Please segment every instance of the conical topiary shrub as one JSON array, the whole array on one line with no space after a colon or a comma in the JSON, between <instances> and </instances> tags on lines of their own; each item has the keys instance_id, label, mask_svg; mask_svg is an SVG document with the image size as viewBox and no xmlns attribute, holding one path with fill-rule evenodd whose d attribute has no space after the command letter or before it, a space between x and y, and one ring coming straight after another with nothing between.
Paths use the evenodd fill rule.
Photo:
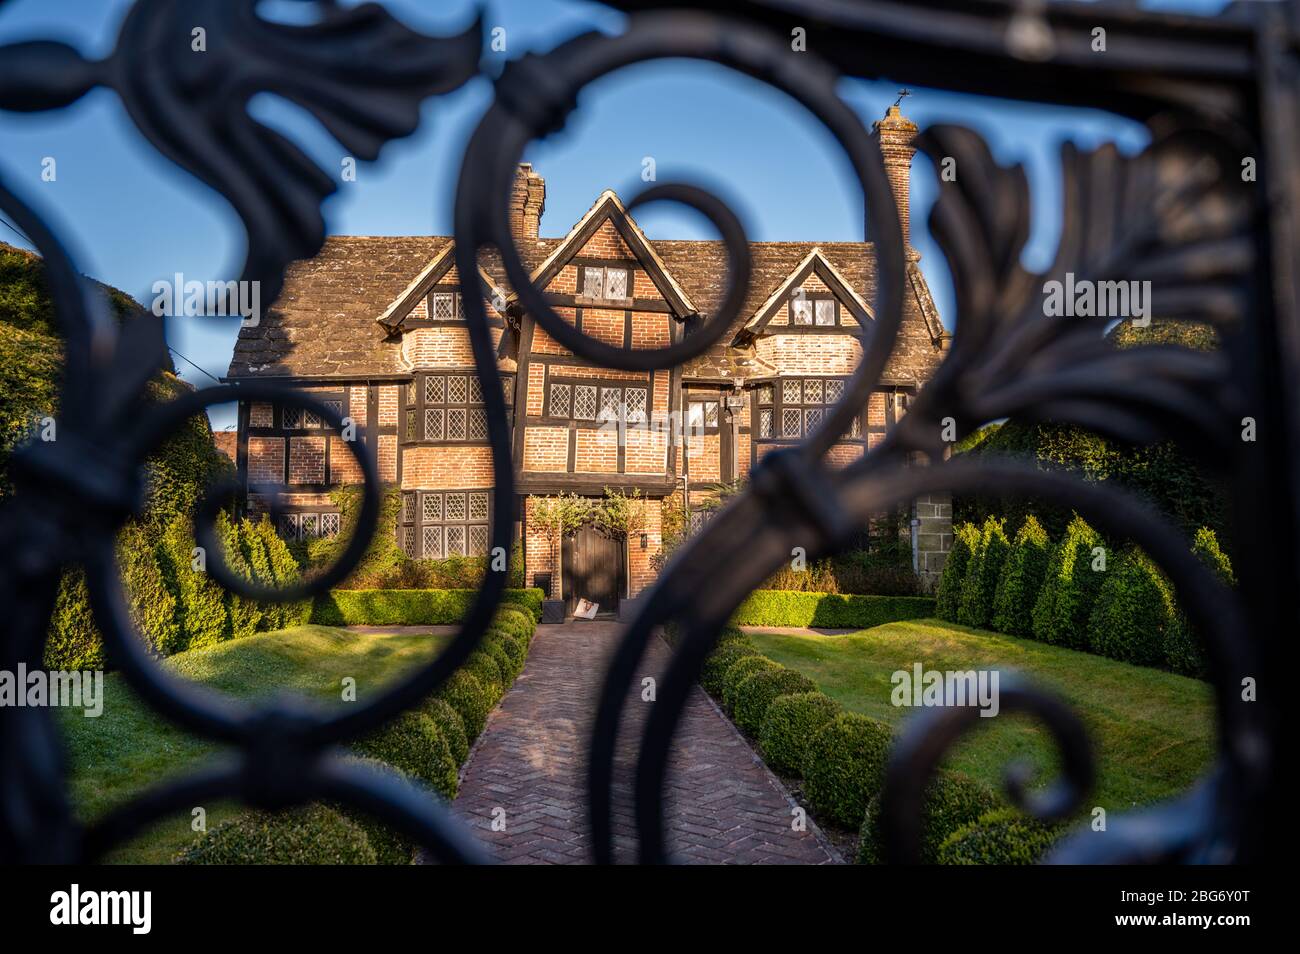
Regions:
<instances>
[{"instance_id":1,"label":"conical topiary shrub","mask_svg":"<svg viewBox=\"0 0 1300 954\"><path fill-rule=\"evenodd\" d=\"M979 529L974 524L965 523L955 526L953 546L946 559L936 594L936 614L939 618L954 622L958 621L958 612L962 590L969 562L980 537Z\"/></svg>"},{"instance_id":2,"label":"conical topiary shrub","mask_svg":"<svg viewBox=\"0 0 1300 954\"><path fill-rule=\"evenodd\" d=\"M1090 649L1097 654L1139 665L1156 665L1162 663L1165 632L1173 615L1172 591L1155 564L1137 547L1129 547L1124 550L1106 574L1090 616L1088 635Z\"/></svg>"},{"instance_id":3,"label":"conical topiary shrub","mask_svg":"<svg viewBox=\"0 0 1300 954\"><path fill-rule=\"evenodd\" d=\"M1001 520L989 516L981 529L979 541L972 554L963 583L958 609L958 621L965 625L976 627L987 627L991 621L994 597L1004 561L1010 548Z\"/></svg>"},{"instance_id":4,"label":"conical topiary shrub","mask_svg":"<svg viewBox=\"0 0 1300 954\"><path fill-rule=\"evenodd\" d=\"M1032 617L1034 606L1042 586L1048 563L1050 544L1045 530L1033 515L1028 515L1017 534L1003 565L995 592L991 625L994 630L1018 636L1032 635Z\"/></svg>"},{"instance_id":5,"label":"conical topiary shrub","mask_svg":"<svg viewBox=\"0 0 1300 954\"><path fill-rule=\"evenodd\" d=\"M1034 609L1033 632L1037 639L1060 646L1082 649L1087 647L1089 616L1104 577L1104 571L1093 568L1097 561L1105 557L1100 536L1081 518L1076 516L1068 526L1065 535L1053 551L1043 587Z\"/></svg>"},{"instance_id":6,"label":"conical topiary shrub","mask_svg":"<svg viewBox=\"0 0 1300 954\"><path fill-rule=\"evenodd\" d=\"M1184 612L1179 607L1165 630L1164 662L1173 672L1204 679L1209 673L1203 638L1195 630ZM1228 556L1222 551L1215 532L1208 528L1202 528L1195 534L1192 550L1220 579L1226 585L1235 586L1235 578Z\"/></svg>"}]
</instances>

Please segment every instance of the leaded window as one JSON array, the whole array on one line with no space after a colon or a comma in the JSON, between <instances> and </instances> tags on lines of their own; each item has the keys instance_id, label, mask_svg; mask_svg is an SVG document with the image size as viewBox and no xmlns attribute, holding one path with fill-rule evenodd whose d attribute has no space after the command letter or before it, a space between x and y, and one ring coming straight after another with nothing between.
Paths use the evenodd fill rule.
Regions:
<instances>
[{"instance_id":1,"label":"leaded window","mask_svg":"<svg viewBox=\"0 0 1300 954\"><path fill-rule=\"evenodd\" d=\"M423 373L405 389L404 440L411 441L454 442L482 442L488 440L487 417L480 381L472 371ZM503 386L508 411L513 407L514 375L504 375Z\"/></svg>"},{"instance_id":2,"label":"leaded window","mask_svg":"<svg viewBox=\"0 0 1300 954\"><path fill-rule=\"evenodd\" d=\"M802 439L815 430L820 424L829 408L843 399L845 392L845 378L784 378L774 384L762 384L755 387L755 434L758 439ZM862 434L862 415L856 415L844 437L860 440Z\"/></svg>"},{"instance_id":3,"label":"leaded window","mask_svg":"<svg viewBox=\"0 0 1300 954\"><path fill-rule=\"evenodd\" d=\"M399 543L407 555L414 559L442 559L459 556L483 557L488 554L490 538L491 491L470 489L404 491L398 533Z\"/></svg>"},{"instance_id":4,"label":"leaded window","mask_svg":"<svg viewBox=\"0 0 1300 954\"><path fill-rule=\"evenodd\" d=\"M295 540L335 536L340 532L341 518L338 512L303 511L297 512L282 513L278 520L278 532L284 539Z\"/></svg>"},{"instance_id":5,"label":"leaded window","mask_svg":"<svg viewBox=\"0 0 1300 954\"><path fill-rule=\"evenodd\" d=\"M793 291L789 300L789 323L794 326L809 327L834 327L840 323L840 303L828 292L807 292L801 288Z\"/></svg>"},{"instance_id":6,"label":"leaded window","mask_svg":"<svg viewBox=\"0 0 1300 954\"><path fill-rule=\"evenodd\" d=\"M460 293L448 290L434 290L428 296L428 314L431 319L442 320L457 320L463 316Z\"/></svg>"},{"instance_id":7,"label":"leaded window","mask_svg":"<svg viewBox=\"0 0 1300 954\"><path fill-rule=\"evenodd\" d=\"M629 423L645 423L649 417L649 388L614 383L586 384L560 380L548 384L545 417L581 421L619 421L622 414Z\"/></svg>"},{"instance_id":8,"label":"leaded window","mask_svg":"<svg viewBox=\"0 0 1300 954\"><path fill-rule=\"evenodd\" d=\"M624 300L629 298L630 274L628 268L596 266L589 265L582 268L582 286L581 297L605 300Z\"/></svg>"}]
</instances>

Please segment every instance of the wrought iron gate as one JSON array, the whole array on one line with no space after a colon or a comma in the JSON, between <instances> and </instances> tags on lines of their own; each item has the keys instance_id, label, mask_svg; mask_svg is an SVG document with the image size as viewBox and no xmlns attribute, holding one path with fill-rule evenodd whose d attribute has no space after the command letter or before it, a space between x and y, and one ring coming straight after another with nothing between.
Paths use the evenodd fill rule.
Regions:
<instances>
[{"instance_id":1,"label":"wrought iron gate","mask_svg":"<svg viewBox=\"0 0 1300 954\"><path fill-rule=\"evenodd\" d=\"M848 539L870 514L929 491L964 492L991 485L1070 504L1103 530L1134 539L1163 567L1209 646L1220 733L1216 765L1186 796L1110 825L1111 838L1067 840L1052 857L1062 862L1241 861L1265 857L1276 804L1279 646L1296 635L1296 494L1300 465L1300 288L1297 284L1299 2L1239 5L1212 19L1140 12L1134 5L986 0L757 0L612 0L632 15L618 36L590 34L510 62L465 153L454 215L458 274L473 275L479 250L495 245L523 305L553 337L582 357L623 370L668 368L703 352L736 318L751 274L743 230L717 197L686 183L656 184L629 205L665 200L688 204L711 219L730 251L727 297L697 333L663 350L627 351L588 338L560 318L530 281L510 238L505 201L525 144L562 127L586 85L629 64L671 56L716 61L790 94L824 124L850 159L867 197L879 279L871 339L843 399L801 446L765 458L749 486L670 564L629 629L607 675L591 745L589 783L596 861L609 861L612 758L623 701L653 627L676 618L683 632L641 741L635 789L642 861L665 862L660 800L670 740L701 662L734 606L799 544L815 557ZM115 532L139 505L143 457L185 418L229 400L279 400L305 407L338 428L337 412L266 382L214 387L139 414L137 396L165 359L161 321L145 317L117 329L52 230L2 177L0 205L43 253L67 352L57 442L28 444L12 459L19 490L0 511L0 602L6 613L0 668L38 665L61 566L82 565L111 661L152 708L188 731L232 745L237 757L148 792L84 830L72 818L54 723L47 709L0 710L0 859L30 862L91 861L165 814L209 799L233 797L269 809L329 798L364 810L406 832L442 861L485 861L484 851L439 805L412 789L373 778L341 759L333 746L385 722L438 686L474 649L503 593L504 574L489 574L463 627L444 654L359 710L336 716L284 701L249 710L168 675L147 655L126 611L112 548ZM245 108L255 92L280 93L305 107L356 157L374 159L382 143L413 131L422 99L455 89L480 73L481 22L461 35L435 39L409 31L376 5L345 8L320 0L316 24L295 27L258 18L255 0L136 0L112 55L98 62L59 42L0 46L0 109L62 109L98 86L113 89L153 147L228 198L244 224L249 245L242 276L274 300L289 262L315 254L324 239L319 205L335 186L294 144L251 119ZM1152 143L1131 159L1110 149L1063 151L1066 205L1059 257L1044 276L1020 267L1030 199L1022 169L998 165L977 133L950 125L924 130L918 145L933 158L955 157L961 176L944 184L930 223L955 276L958 335L941 368L885 443L845 470L827 468L820 457L865 401L891 353L900 318L905 256L893 199L872 137L834 89L838 76L875 77L1018 99L1103 108L1146 123ZM952 417L963 431L1006 416L1077 423L1129 441L1173 438L1202 456L1231 487L1240 585L1233 593L1218 584L1159 517L1120 491L1005 464L944 461L940 422ZM1116 352L1102 344L1100 320L1042 321L1032 289L1065 270L1101 279L1154 279L1156 314L1215 325L1225 346L1212 356L1159 345ZM889 768L883 803L891 858L918 858L920 791L974 711L943 709L912 721ZM1083 803L1094 774L1086 733L1070 710L1032 684L1003 689L1001 706L1041 718L1061 749L1063 774L1046 792L1028 793L1009 776L1009 794L1028 813L1060 819ZM482 301L464 296L487 411L495 474L493 546L509 546L514 485L506 414ZM263 600L291 600L325 590L354 567L376 525L380 491L373 461L354 450L367 481L359 531L336 566L295 591L262 592L213 558L209 570L227 588ZM217 555L212 523L229 487L213 489L197 517L199 543ZM208 29L208 55L189 57L193 23ZM790 33L805 28L809 53L791 55ZM1257 183L1238 175L1244 157L1259 161ZM1258 680L1260 702L1242 701L1245 678ZM1242 418L1256 420L1258 440L1240 440ZM1092 50L1095 29L1107 31L1107 53ZM932 460L921 472L904 466L918 452Z\"/></svg>"}]
</instances>

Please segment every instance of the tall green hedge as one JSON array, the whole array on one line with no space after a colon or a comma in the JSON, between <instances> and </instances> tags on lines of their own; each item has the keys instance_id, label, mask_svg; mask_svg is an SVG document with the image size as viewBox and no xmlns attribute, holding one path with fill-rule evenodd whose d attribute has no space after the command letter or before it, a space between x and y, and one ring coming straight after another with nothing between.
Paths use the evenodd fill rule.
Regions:
<instances>
[{"instance_id":1,"label":"tall green hedge","mask_svg":"<svg viewBox=\"0 0 1300 954\"><path fill-rule=\"evenodd\" d=\"M951 622L957 622L962 591L969 565L980 538L979 529L972 523L959 523L954 526L953 546L946 559L936 593L935 616Z\"/></svg>"},{"instance_id":2,"label":"tall green hedge","mask_svg":"<svg viewBox=\"0 0 1300 954\"><path fill-rule=\"evenodd\" d=\"M118 557L124 588L133 620L151 649L159 655L170 655L184 649L183 636L179 623L177 599L167 584L157 558L155 542L150 538L156 535L133 523L127 526L118 539Z\"/></svg>"},{"instance_id":3,"label":"tall green hedge","mask_svg":"<svg viewBox=\"0 0 1300 954\"><path fill-rule=\"evenodd\" d=\"M1027 636L1032 634L1032 614L1047 570L1049 546L1047 534L1036 518L1031 515L1025 519L1005 560L995 593L991 626L994 630L1018 636Z\"/></svg>"},{"instance_id":4,"label":"tall green hedge","mask_svg":"<svg viewBox=\"0 0 1300 954\"><path fill-rule=\"evenodd\" d=\"M934 601L926 597L851 595L769 590L757 590L750 594L738 607L731 620L732 625L776 626L863 629L891 622L929 617L934 614Z\"/></svg>"},{"instance_id":5,"label":"tall green hedge","mask_svg":"<svg viewBox=\"0 0 1300 954\"><path fill-rule=\"evenodd\" d=\"M961 589L958 607L958 621L965 625L982 628L988 626L992 616L994 597L1004 561L1010 547L1003 526L1003 521L989 516L981 529L979 540L971 555Z\"/></svg>"},{"instance_id":6,"label":"tall green hedge","mask_svg":"<svg viewBox=\"0 0 1300 954\"><path fill-rule=\"evenodd\" d=\"M160 568L177 603L181 645L187 649L207 647L223 641L230 629L224 591L206 572L206 563L198 565L193 534L188 518L178 515L166 529L159 550Z\"/></svg>"},{"instance_id":7,"label":"tall green hedge","mask_svg":"<svg viewBox=\"0 0 1300 954\"><path fill-rule=\"evenodd\" d=\"M1034 609L1033 628L1035 638L1048 643L1073 648L1086 649L1089 615L1106 574L1093 569L1095 548L1102 546L1101 537L1081 518L1076 516L1067 528L1065 535L1053 550L1043 586Z\"/></svg>"}]
</instances>

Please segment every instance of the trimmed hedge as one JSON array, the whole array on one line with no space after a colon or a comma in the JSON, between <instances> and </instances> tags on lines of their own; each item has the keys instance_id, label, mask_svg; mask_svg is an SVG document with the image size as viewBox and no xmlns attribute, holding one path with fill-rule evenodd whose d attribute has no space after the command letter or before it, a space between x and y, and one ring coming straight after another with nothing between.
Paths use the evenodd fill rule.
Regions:
<instances>
[{"instance_id":1,"label":"trimmed hedge","mask_svg":"<svg viewBox=\"0 0 1300 954\"><path fill-rule=\"evenodd\" d=\"M160 567L170 589L176 596L182 645L187 649L208 647L223 641L228 630L224 591L205 571L196 568L194 551L196 546L188 517L179 516L169 524L164 533L159 553Z\"/></svg>"},{"instance_id":2,"label":"trimmed hedge","mask_svg":"<svg viewBox=\"0 0 1300 954\"><path fill-rule=\"evenodd\" d=\"M963 586L970 562L979 541L980 531L974 524L961 523L954 526L953 546L945 561L936 592L934 615L949 622L957 622Z\"/></svg>"},{"instance_id":3,"label":"trimmed hedge","mask_svg":"<svg viewBox=\"0 0 1300 954\"><path fill-rule=\"evenodd\" d=\"M357 753L377 759L427 783L449 800L455 797L458 779L458 763L454 760L450 746L431 717L420 711L408 711L399 715L376 731L353 742L352 747Z\"/></svg>"},{"instance_id":4,"label":"trimmed hedge","mask_svg":"<svg viewBox=\"0 0 1300 954\"><path fill-rule=\"evenodd\" d=\"M760 671L778 668L779 664L764 656L755 654L741 657L729 667L723 677L721 698L724 710L729 714L733 713L736 692L739 686L748 676Z\"/></svg>"},{"instance_id":5,"label":"trimmed hedge","mask_svg":"<svg viewBox=\"0 0 1300 954\"><path fill-rule=\"evenodd\" d=\"M1047 569L1050 543L1046 532L1036 518L1030 515L1025 520L1017 534L1005 561L995 594L991 626L994 630L1018 636L1029 636L1032 632L1032 615Z\"/></svg>"},{"instance_id":6,"label":"trimmed hedge","mask_svg":"<svg viewBox=\"0 0 1300 954\"><path fill-rule=\"evenodd\" d=\"M1067 529L1066 534L1053 550L1043 586L1033 612L1033 635L1041 641L1070 648L1086 649L1088 641L1088 621L1092 608L1105 577L1104 573L1093 570L1093 549L1102 545L1101 537L1081 518L1076 516Z\"/></svg>"},{"instance_id":7,"label":"trimmed hedge","mask_svg":"<svg viewBox=\"0 0 1300 954\"><path fill-rule=\"evenodd\" d=\"M494 705L502 697L510 679L495 659L488 653L481 649L472 651L466 661L461 665L462 670L474 675L492 696Z\"/></svg>"},{"instance_id":8,"label":"trimmed hedge","mask_svg":"<svg viewBox=\"0 0 1300 954\"><path fill-rule=\"evenodd\" d=\"M782 667L775 669L756 672L739 683L734 694L734 721L742 729L752 735L759 733L769 707L778 697L798 693L806 693L816 691L818 687L811 679L796 670Z\"/></svg>"},{"instance_id":9,"label":"trimmed hedge","mask_svg":"<svg viewBox=\"0 0 1300 954\"><path fill-rule=\"evenodd\" d=\"M967 572L963 580L958 609L958 621L965 625L981 628L987 627L992 617L994 598L1004 562L1010 547L1003 526L1003 521L990 517L985 522L980 533L980 539L968 563Z\"/></svg>"},{"instance_id":10,"label":"trimmed hedge","mask_svg":"<svg viewBox=\"0 0 1300 954\"><path fill-rule=\"evenodd\" d=\"M444 698L430 697L422 703L421 710L433 720L449 746L453 758L457 765L462 765L468 756L469 750L469 742L463 717Z\"/></svg>"},{"instance_id":11,"label":"trimmed hedge","mask_svg":"<svg viewBox=\"0 0 1300 954\"><path fill-rule=\"evenodd\" d=\"M747 637L742 640L730 641L714 650L705 660L700 677L701 686L713 697L720 699L723 691L723 681L728 669L741 658L760 655L757 649Z\"/></svg>"},{"instance_id":12,"label":"trimmed hedge","mask_svg":"<svg viewBox=\"0 0 1300 954\"><path fill-rule=\"evenodd\" d=\"M526 641L498 630L490 629L484 643L485 648L497 658L500 664L503 660L509 671L509 679L511 683L521 674L525 666L528 650Z\"/></svg>"},{"instance_id":13,"label":"trimmed hedge","mask_svg":"<svg viewBox=\"0 0 1300 954\"><path fill-rule=\"evenodd\" d=\"M305 808L276 813L250 812L212 828L175 856L174 863L188 865L279 864L288 865L344 864L376 865L377 857L363 828L333 809L318 805L312 805Z\"/></svg>"},{"instance_id":14,"label":"trimmed hedge","mask_svg":"<svg viewBox=\"0 0 1300 954\"><path fill-rule=\"evenodd\" d=\"M838 703L819 691L778 696L767 709L759 733L759 744L764 758L776 772L790 776L798 776L802 771L808 746L814 733L841 712Z\"/></svg>"},{"instance_id":15,"label":"trimmed hedge","mask_svg":"<svg viewBox=\"0 0 1300 954\"><path fill-rule=\"evenodd\" d=\"M325 625L447 625L459 623L465 618L477 595L477 590L336 590L317 598L311 612L310 622ZM532 614L535 620L540 620L543 595L540 589L506 590L503 601Z\"/></svg>"},{"instance_id":16,"label":"trimmed hedge","mask_svg":"<svg viewBox=\"0 0 1300 954\"><path fill-rule=\"evenodd\" d=\"M129 523L119 536L117 548L119 565L131 616L152 651L163 656L174 654L183 648L181 628L178 621L177 600L167 586L148 533L137 524Z\"/></svg>"},{"instance_id":17,"label":"trimmed hedge","mask_svg":"<svg viewBox=\"0 0 1300 954\"><path fill-rule=\"evenodd\" d=\"M1162 661L1165 651L1165 634L1173 615L1172 590L1154 563L1137 547L1129 547L1122 552L1103 583L1090 616L1087 644L1094 653L1138 665L1157 665Z\"/></svg>"},{"instance_id":18,"label":"trimmed hedge","mask_svg":"<svg viewBox=\"0 0 1300 954\"><path fill-rule=\"evenodd\" d=\"M803 773L807 797L818 817L846 828L856 828L861 822L869 802L879 791L891 742L891 730L886 724L857 713L840 713L813 734L805 755Z\"/></svg>"},{"instance_id":19,"label":"trimmed hedge","mask_svg":"<svg viewBox=\"0 0 1300 954\"><path fill-rule=\"evenodd\" d=\"M362 829L376 857L376 863L382 865L405 865L413 863L415 844L395 829L360 810L330 802L327 807L339 813ZM349 760L376 775L389 777L401 781L407 781L407 774L390 765L369 757L353 756Z\"/></svg>"},{"instance_id":20,"label":"trimmed hedge","mask_svg":"<svg viewBox=\"0 0 1300 954\"><path fill-rule=\"evenodd\" d=\"M732 625L815 627L853 629L864 629L892 622L929 617L935 614L935 601L928 597L849 595L771 590L759 590L750 594L738 607L731 620Z\"/></svg>"},{"instance_id":21,"label":"trimmed hedge","mask_svg":"<svg viewBox=\"0 0 1300 954\"><path fill-rule=\"evenodd\" d=\"M995 793L974 779L959 772L940 771L927 787L922 810L923 830L921 852L922 864L938 864L940 847L952 833L975 822L983 815L1000 807L1000 801ZM884 864L882 818L879 808L879 795L871 801L861 826L856 862L860 864Z\"/></svg>"},{"instance_id":22,"label":"trimmed hedge","mask_svg":"<svg viewBox=\"0 0 1300 954\"><path fill-rule=\"evenodd\" d=\"M483 730L487 717L495 702L490 688L484 686L480 680L465 670L461 669L451 675L436 691L434 697L445 700L462 718L468 741L473 742Z\"/></svg>"},{"instance_id":23,"label":"trimmed hedge","mask_svg":"<svg viewBox=\"0 0 1300 954\"><path fill-rule=\"evenodd\" d=\"M1042 824L1014 809L1000 809L983 815L973 823L960 828L945 839L938 851L938 863L948 865L1028 865L1037 863L1059 837L1059 830Z\"/></svg>"}]
</instances>

